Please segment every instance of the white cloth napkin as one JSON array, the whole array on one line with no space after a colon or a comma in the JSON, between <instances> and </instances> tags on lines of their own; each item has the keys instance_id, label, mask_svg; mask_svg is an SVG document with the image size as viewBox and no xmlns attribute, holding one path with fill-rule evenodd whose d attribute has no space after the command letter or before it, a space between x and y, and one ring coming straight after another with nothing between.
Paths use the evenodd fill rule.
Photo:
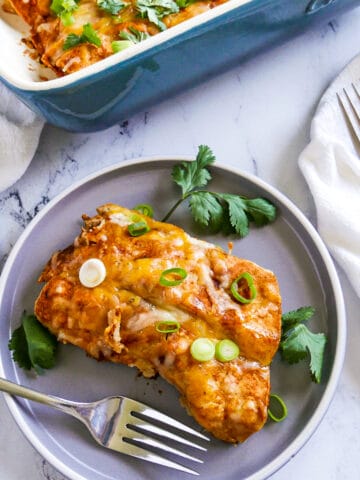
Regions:
<instances>
[{"instance_id":1,"label":"white cloth napkin","mask_svg":"<svg viewBox=\"0 0 360 480\"><path fill-rule=\"evenodd\" d=\"M41 120L21 102L5 86L0 83L0 192L6 189L18 180L24 173L35 153L44 122Z\"/></svg>"},{"instance_id":2,"label":"white cloth napkin","mask_svg":"<svg viewBox=\"0 0 360 480\"><path fill-rule=\"evenodd\" d=\"M359 297L360 297L360 159L356 152L345 122L343 113L338 104L336 92L360 79L360 56L354 59L336 79L325 93L320 102L311 126L311 142L300 155L299 166L308 184L314 199L317 212L318 230L332 255L345 272Z\"/></svg>"}]
</instances>

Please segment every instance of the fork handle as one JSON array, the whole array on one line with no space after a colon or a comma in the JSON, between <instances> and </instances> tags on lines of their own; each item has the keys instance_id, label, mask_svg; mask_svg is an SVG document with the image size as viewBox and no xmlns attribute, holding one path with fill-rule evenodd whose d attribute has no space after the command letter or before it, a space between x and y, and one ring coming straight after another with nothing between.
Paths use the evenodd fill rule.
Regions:
<instances>
[{"instance_id":1,"label":"fork handle","mask_svg":"<svg viewBox=\"0 0 360 480\"><path fill-rule=\"evenodd\" d=\"M9 394L18 396L49 406L53 407L77 417L74 407L75 407L75 403L67 400L62 399L58 397L47 395L37 391L17 384L0 377L0 390Z\"/></svg>"}]
</instances>

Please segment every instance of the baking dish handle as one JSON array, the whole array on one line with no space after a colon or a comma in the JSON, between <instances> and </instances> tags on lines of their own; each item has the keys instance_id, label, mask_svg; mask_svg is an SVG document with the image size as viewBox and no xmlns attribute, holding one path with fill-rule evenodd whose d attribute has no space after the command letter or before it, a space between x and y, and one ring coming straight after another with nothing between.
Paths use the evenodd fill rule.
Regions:
<instances>
[{"instance_id":1,"label":"baking dish handle","mask_svg":"<svg viewBox=\"0 0 360 480\"><path fill-rule=\"evenodd\" d=\"M335 2L335 0L311 0L306 8L306 13L308 14L312 14L325 7Z\"/></svg>"}]
</instances>

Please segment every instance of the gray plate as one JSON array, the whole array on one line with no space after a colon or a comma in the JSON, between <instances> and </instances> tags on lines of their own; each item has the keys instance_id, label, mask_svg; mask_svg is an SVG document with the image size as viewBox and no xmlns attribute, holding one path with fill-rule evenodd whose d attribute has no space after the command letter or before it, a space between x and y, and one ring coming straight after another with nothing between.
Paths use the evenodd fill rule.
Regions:
<instances>
[{"instance_id":1,"label":"gray plate","mask_svg":"<svg viewBox=\"0 0 360 480\"><path fill-rule=\"evenodd\" d=\"M234 239L234 253L274 271L280 282L284 312L307 304L316 307L317 313L311 323L313 331L324 331L329 336L322 382L319 386L311 382L306 361L290 367L276 357L272 365L272 391L281 394L289 406L289 418L281 424L269 423L242 445L235 447L214 439L198 470L204 479L265 479L294 455L316 429L332 398L341 369L345 347L345 318L342 294L334 266L327 251L315 230L297 208L277 191L256 178L235 170L217 166L212 168L214 179L210 187L214 190L267 197L279 207L279 216L273 224L260 229L253 228L247 238L240 240ZM114 166L84 180L64 192L41 211L24 232L11 253L0 280L0 372L6 378L44 392L80 401L92 401L108 395L122 394L147 403L194 427L199 428L179 404L177 391L161 379L147 380L138 376L137 371L125 366L100 363L86 357L83 351L71 346L61 346L56 368L39 377L34 377L17 368L12 361L7 345L11 331L18 325L22 310L32 311L34 300L39 290L36 280L51 253L70 244L79 231L81 214L93 215L97 206L107 202L114 202L130 208L139 203L151 203L155 208L157 218L161 218L180 193L170 180L171 167L184 158L162 159L142 159ZM169 475L175 480L188 476L104 449L96 445L82 425L75 420L47 407L7 396L7 403L19 427L37 450L62 473L72 479L83 480L141 479L158 480L159 476ZM171 220L186 229L190 234L197 234L184 205ZM202 235L203 238L226 247L228 239L218 235L214 237Z\"/></svg>"}]
</instances>

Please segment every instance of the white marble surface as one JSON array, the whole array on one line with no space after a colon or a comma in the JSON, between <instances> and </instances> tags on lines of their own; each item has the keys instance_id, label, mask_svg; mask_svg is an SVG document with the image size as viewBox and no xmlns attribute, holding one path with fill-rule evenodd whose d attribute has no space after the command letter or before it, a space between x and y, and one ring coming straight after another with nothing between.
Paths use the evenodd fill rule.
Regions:
<instances>
[{"instance_id":1,"label":"white marble surface","mask_svg":"<svg viewBox=\"0 0 360 480\"><path fill-rule=\"evenodd\" d=\"M29 169L20 181L0 196L0 253L1 265L24 227L46 202L74 181L102 167L119 161L144 155L167 154L195 154L198 144L205 143L212 147L220 163L233 165L255 174L275 186L297 204L311 221L315 221L314 206L306 184L298 169L297 158L308 141L310 121L322 92L349 60L360 51L360 8L327 24L323 25L195 89L137 115L127 121L108 130L93 134L71 134L49 126L45 127L37 153ZM344 275L339 272L344 287L348 321L347 355L338 390L326 416L317 431L299 454L273 476L274 480L302 479L333 480L360 479L360 378L359 374L360 354L360 335L359 302ZM0 480L63 480L62 476L54 471L25 440L7 410L4 400L0 395Z\"/></svg>"}]
</instances>

